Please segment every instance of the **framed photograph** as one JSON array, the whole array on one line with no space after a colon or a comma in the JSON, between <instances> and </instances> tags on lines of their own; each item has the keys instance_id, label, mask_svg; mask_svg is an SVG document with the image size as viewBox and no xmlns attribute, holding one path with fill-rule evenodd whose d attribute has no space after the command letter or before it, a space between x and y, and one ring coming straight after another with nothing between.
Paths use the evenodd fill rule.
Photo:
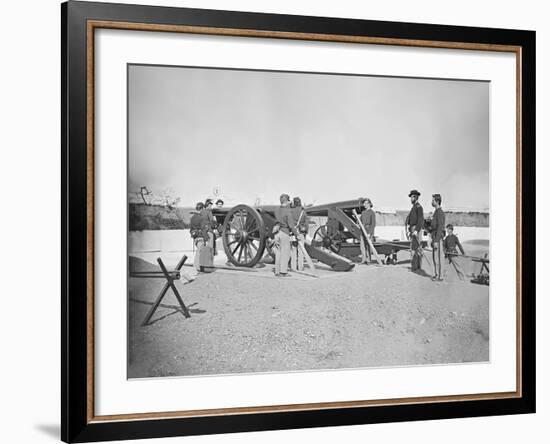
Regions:
<instances>
[{"instance_id":1,"label":"framed photograph","mask_svg":"<svg viewBox=\"0 0 550 444\"><path fill-rule=\"evenodd\" d=\"M535 32L527 31L69 1L62 5L62 440L80 442L528 413L535 409Z\"/></svg>"}]
</instances>

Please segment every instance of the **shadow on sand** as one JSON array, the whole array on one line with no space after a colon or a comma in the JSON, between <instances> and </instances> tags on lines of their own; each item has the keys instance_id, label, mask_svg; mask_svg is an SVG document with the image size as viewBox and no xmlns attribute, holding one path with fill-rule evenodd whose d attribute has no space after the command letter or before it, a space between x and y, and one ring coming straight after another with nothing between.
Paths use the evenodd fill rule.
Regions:
<instances>
[{"instance_id":1,"label":"shadow on sand","mask_svg":"<svg viewBox=\"0 0 550 444\"><path fill-rule=\"evenodd\" d=\"M164 315L153 319L149 321L147 325L151 325L157 322L173 315L179 312L183 317L184 315L182 308L176 305L164 304L160 303L160 307L170 309L174 311L168 313ZM198 304L196 302L186 306L191 314L202 314L206 313L206 310L195 308L194 310L192 307ZM146 305L152 305L155 303L148 301L146 301L134 298L129 298L130 301Z\"/></svg>"}]
</instances>

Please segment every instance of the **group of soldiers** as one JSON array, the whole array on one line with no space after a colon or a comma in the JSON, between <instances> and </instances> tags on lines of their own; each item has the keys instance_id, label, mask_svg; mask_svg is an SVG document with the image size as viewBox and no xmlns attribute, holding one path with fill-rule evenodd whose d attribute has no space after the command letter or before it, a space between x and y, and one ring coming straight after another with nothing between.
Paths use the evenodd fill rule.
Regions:
<instances>
[{"instance_id":1,"label":"group of soldiers","mask_svg":"<svg viewBox=\"0 0 550 444\"><path fill-rule=\"evenodd\" d=\"M304 270L304 260L306 255L305 242L309 227L309 222L306 210L298 196L291 200L289 194L281 194L280 205L275 211L276 222L269 242L275 254L275 275L279 277L289 276L288 270L300 271ZM427 227L431 240L434 273L432 280L442 281L442 262L446 257L460 278L464 280L465 276L457 260L458 250L464 255L464 250L451 224L445 225L445 214L441 208L442 198L440 194L433 194L431 203L434 209L431 225ZM213 199L206 199L204 203L199 201L195 206L196 212L191 218L190 229L196 250L194 266L197 271L204 271L205 267L212 267L214 255L216 254L216 239L219 235L219 225L212 211L214 204ZM407 235L411 242L411 271L421 271L423 254L422 239L425 227L424 211L419 201L420 191L411 190L409 196L412 206L405 223ZM376 215L370 198L359 198L362 209L359 220L362 226L361 249L361 263L368 264L371 260L371 246L374 239L376 224ZM224 202L219 198L215 206L222 207Z\"/></svg>"},{"instance_id":2,"label":"group of soldiers","mask_svg":"<svg viewBox=\"0 0 550 444\"><path fill-rule=\"evenodd\" d=\"M434 208L431 224L428 228L430 234L431 240L434 274L431 280L438 281L443 281L442 270L442 266L443 258L447 258L449 262L454 268L460 279L464 279L465 275L460 266L457 260L458 250L464 255L464 250L458 238L454 233L454 227L450 224L445 225L445 214L442 209L442 198L440 194L433 194L431 203ZM422 235L425 225L423 208L419 202L420 192L416 190L411 190L408 196L411 200L412 207L406 220L405 224L408 237L411 241L411 248L412 260L411 267L412 271L420 271L422 264L422 258L424 255L422 248Z\"/></svg>"},{"instance_id":3,"label":"group of soldiers","mask_svg":"<svg viewBox=\"0 0 550 444\"><path fill-rule=\"evenodd\" d=\"M445 225L445 214L441 206L442 199L440 194L432 194L432 204L434 211L430 226L425 227L424 210L419 202L420 192L412 189L409 195L412 206L405 222L405 226L408 238L411 242L411 271L421 271L424 254L422 247L422 235L426 227L431 238L434 273L431 280L438 281L443 280L442 264L445 257L453 267L461 280L465 275L457 259L458 251L464 256L464 250L451 224ZM304 244L309 224L306 211L299 197L293 198L292 203L288 194L281 194L280 199L281 206L274 211L277 222L273 228L273 239L272 244L275 254L275 275L282 277L289 276L288 270L302 271L304 267L304 259L305 251ZM358 200L362 210L358 220L362 226L361 246L361 263L367 264L372 261L371 248L376 227L376 216L371 199L365 197Z\"/></svg>"},{"instance_id":4,"label":"group of soldiers","mask_svg":"<svg viewBox=\"0 0 550 444\"><path fill-rule=\"evenodd\" d=\"M280 198L281 205L275 212L277 222L274 227L271 239L269 241L275 253L275 275L283 277L288 275L288 269L299 271L304 270L305 238L310 224L305 210L299 197L295 197L291 203L289 195L283 194ZM216 238L220 236L218 222L214 216L212 211L214 204L213 199L206 199L204 203L199 201L195 207L196 211L190 219L190 232L196 250L194 258L194 268L201 273L207 268L213 267L213 259L216 254ZM215 205L220 208L225 203L219 198Z\"/></svg>"}]
</instances>

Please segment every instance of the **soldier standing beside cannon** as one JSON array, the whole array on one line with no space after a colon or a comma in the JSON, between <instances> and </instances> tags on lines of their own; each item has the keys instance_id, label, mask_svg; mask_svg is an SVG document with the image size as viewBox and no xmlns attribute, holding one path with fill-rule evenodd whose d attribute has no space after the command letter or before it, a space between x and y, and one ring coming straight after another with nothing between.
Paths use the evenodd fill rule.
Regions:
<instances>
[{"instance_id":1,"label":"soldier standing beside cannon","mask_svg":"<svg viewBox=\"0 0 550 444\"><path fill-rule=\"evenodd\" d=\"M275 213L276 223L273 228L275 235L275 275L279 277L284 277L288 276L288 269L290 258L290 252L291 248L290 241L290 233L297 237L298 233L295 227L295 222L293 218L290 206L290 198L288 194L282 194L280 197L281 206L275 209Z\"/></svg>"},{"instance_id":2,"label":"soldier standing beside cannon","mask_svg":"<svg viewBox=\"0 0 550 444\"><path fill-rule=\"evenodd\" d=\"M449 262L454 268L458 276L461 280L465 280L465 275L457 260L458 254L457 247L464 256L465 252L458 238L454 233L454 229L453 225L449 224L446 227L447 231L447 235L443 241L443 245L445 252L445 256L448 258Z\"/></svg>"},{"instance_id":3,"label":"soldier standing beside cannon","mask_svg":"<svg viewBox=\"0 0 550 444\"><path fill-rule=\"evenodd\" d=\"M411 271L415 272L421 269L422 263L422 255L423 253L421 249L422 236L422 232L424 224L424 216L423 209L418 200L420 195L419 191L412 189L408 196L411 199L412 207L406 221L406 227L408 235L411 241Z\"/></svg>"},{"instance_id":4,"label":"soldier standing beside cannon","mask_svg":"<svg viewBox=\"0 0 550 444\"><path fill-rule=\"evenodd\" d=\"M365 229L366 234L372 242L374 236L374 232L376 225L376 215L374 210L372 209L373 205L369 198L361 198L360 202L364 208L360 216L361 222ZM372 259L372 253L366 239L364 239L362 235L360 244L362 263L365 264L369 263ZM366 259L368 254L368 260Z\"/></svg>"},{"instance_id":5,"label":"soldier standing beside cannon","mask_svg":"<svg viewBox=\"0 0 550 444\"><path fill-rule=\"evenodd\" d=\"M433 215L431 224L432 250L434 269L434 275L431 280L438 281L442 281L442 270L443 240L445 236L445 215L441 207L442 198L440 194L433 194L432 199L432 205L435 209Z\"/></svg>"},{"instance_id":6,"label":"soldier standing beside cannon","mask_svg":"<svg viewBox=\"0 0 550 444\"><path fill-rule=\"evenodd\" d=\"M295 228L298 233L296 236L296 240L291 242L291 270L304 271L304 250L305 238L308 231L309 225L306 212L299 197L295 197L293 200L293 204L291 210L293 218L295 222ZM298 244L302 244L301 248Z\"/></svg>"},{"instance_id":7,"label":"soldier standing beside cannon","mask_svg":"<svg viewBox=\"0 0 550 444\"><path fill-rule=\"evenodd\" d=\"M205 245L202 250L201 259L201 266L212 266L214 253L215 243L214 229L217 225L217 224L212 212L213 203L212 199L206 199L204 206L200 213L201 219L202 229L204 233L205 241Z\"/></svg>"},{"instance_id":8,"label":"soldier standing beside cannon","mask_svg":"<svg viewBox=\"0 0 550 444\"><path fill-rule=\"evenodd\" d=\"M202 221L203 219L201 213L204 208L204 204L202 202L198 202L195 207L196 213L193 214L190 220L190 233L193 240L196 251L194 257L194 268L198 271L204 271L203 267L202 267L200 262L202 250L205 245L205 240L206 234L203 230L203 225Z\"/></svg>"}]
</instances>

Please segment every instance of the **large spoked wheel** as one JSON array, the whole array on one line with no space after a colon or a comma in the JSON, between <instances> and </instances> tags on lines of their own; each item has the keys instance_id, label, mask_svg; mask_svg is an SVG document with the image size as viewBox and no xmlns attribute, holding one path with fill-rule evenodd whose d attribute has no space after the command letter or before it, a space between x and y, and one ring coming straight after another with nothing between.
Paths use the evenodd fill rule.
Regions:
<instances>
[{"instance_id":1,"label":"large spoked wheel","mask_svg":"<svg viewBox=\"0 0 550 444\"><path fill-rule=\"evenodd\" d=\"M263 220L257 210L246 205L238 205L230 210L226 216L224 221L222 235L223 245L225 253L229 261L236 266L247 267L254 267L262 257L264 252L266 239L265 226Z\"/></svg>"},{"instance_id":2,"label":"large spoked wheel","mask_svg":"<svg viewBox=\"0 0 550 444\"><path fill-rule=\"evenodd\" d=\"M336 253L340 251L341 240L340 236L338 232L330 233L329 227L326 225L322 225L315 231L312 244L313 246L322 247Z\"/></svg>"}]
</instances>

